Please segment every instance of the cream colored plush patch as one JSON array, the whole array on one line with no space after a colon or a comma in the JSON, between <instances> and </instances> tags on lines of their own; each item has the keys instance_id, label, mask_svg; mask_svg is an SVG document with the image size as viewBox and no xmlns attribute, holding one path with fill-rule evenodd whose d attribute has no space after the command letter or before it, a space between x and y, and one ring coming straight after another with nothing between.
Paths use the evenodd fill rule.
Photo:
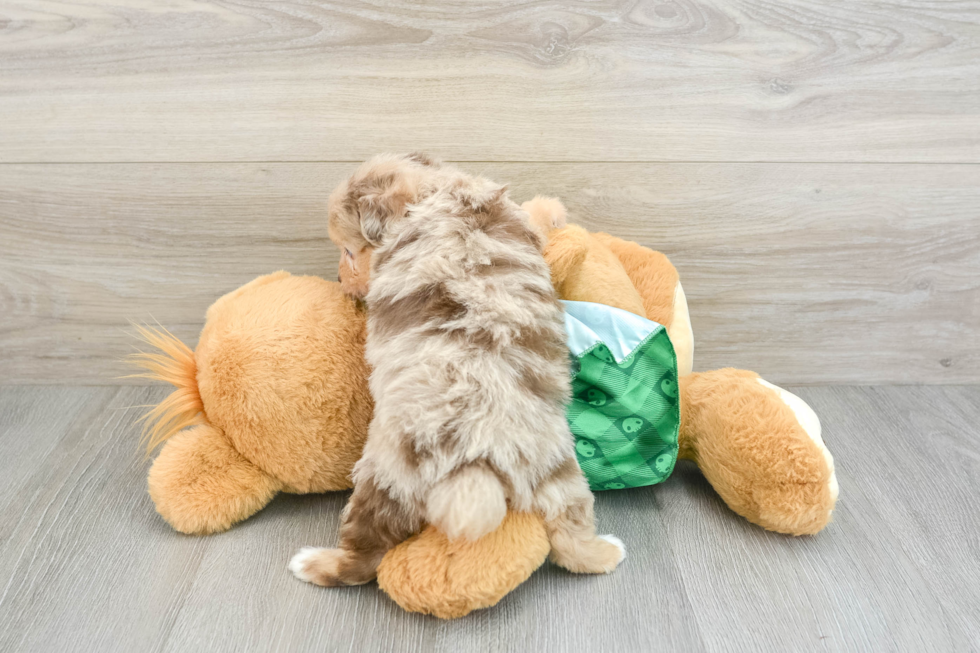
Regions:
<instances>
[{"instance_id":1,"label":"cream colored plush patch","mask_svg":"<svg viewBox=\"0 0 980 653\"><path fill-rule=\"evenodd\" d=\"M677 376L685 376L693 372L694 338L686 296L680 281L678 280L674 293L673 308L673 317L669 325L665 325L677 358Z\"/></svg>"},{"instance_id":2,"label":"cream colored plush patch","mask_svg":"<svg viewBox=\"0 0 980 653\"><path fill-rule=\"evenodd\" d=\"M822 428L818 417L809 405L795 394L772 384L761 378L756 378L760 384L775 391L782 401L792 409L801 426L822 452L830 471L829 488L833 501L837 500L839 493L839 487L836 477L833 458L822 438Z\"/></svg>"}]
</instances>

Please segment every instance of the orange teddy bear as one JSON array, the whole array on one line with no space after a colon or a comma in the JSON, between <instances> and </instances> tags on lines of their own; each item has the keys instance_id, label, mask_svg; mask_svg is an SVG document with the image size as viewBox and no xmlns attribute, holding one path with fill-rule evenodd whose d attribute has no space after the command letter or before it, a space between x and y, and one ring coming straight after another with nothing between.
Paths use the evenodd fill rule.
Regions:
<instances>
[{"instance_id":1,"label":"orange teddy bear","mask_svg":"<svg viewBox=\"0 0 980 653\"><path fill-rule=\"evenodd\" d=\"M150 450L164 444L149 473L149 490L159 514L179 532L201 534L221 532L263 508L279 492L306 493L349 489L349 473L361 453L373 407L363 355L365 320L361 309L341 293L338 283L279 272L257 279L217 300L209 309L197 348L193 351L168 333L140 328L141 337L163 353L140 354L135 362L147 371L141 376L174 384L178 388L146 416ZM817 533L828 523L838 494L832 459L821 439L819 420L802 400L746 371L727 369L692 374L693 340L686 301L677 273L665 256L636 244L564 224L565 209L556 199L536 198L523 206L549 238L545 251L556 289L563 299L606 303L664 324L677 353L681 415L677 456L694 461L732 510L764 528L793 535ZM475 542L451 541L431 527L387 553L378 571L378 583L402 608L450 619L496 603L543 563L550 550L542 519L533 514L511 512L496 531Z\"/></svg>"}]
</instances>

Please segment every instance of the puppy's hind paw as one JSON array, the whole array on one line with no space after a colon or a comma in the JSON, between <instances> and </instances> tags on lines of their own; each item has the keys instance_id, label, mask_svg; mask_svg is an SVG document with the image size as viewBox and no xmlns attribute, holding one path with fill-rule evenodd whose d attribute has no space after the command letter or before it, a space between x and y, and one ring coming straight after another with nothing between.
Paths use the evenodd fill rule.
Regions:
<instances>
[{"instance_id":1,"label":"puppy's hind paw","mask_svg":"<svg viewBox=\"0 0 980 653\"><path fill-rule=\"evenodd\" d=\"M625 547L619 539L611 535L598 535L583 539L552 540L552 549L551 556L552 561L574 573L601 574L611 573L625 558Z\"/></svg>"},{"instance_id":2,"label":"puppy's hind paw","mask_svg":"<svg viewBox=\"0 0 980 653\"><path fill-rule=\"evenodd\" d=\"M626 548L622 541L616 536L610 534L598 535L598 538L607 542L613 545L618 549L619 555L612 567L605 573L609 573L615 569L626 557Z\"/></svg>"},{"instance_id":3,"label":"puppy's hind paw","mask_svg":"<svg viewBox=\"0 0 980 653\"><path fill-rule=\"evenodd\" d=\"M303 581L323 586L335 586L340 584L338 577L338 570L340 558L342 551L338 549L332 549L309 547L304 547L292 557L288 566L289 570L299 579Z\"/></svg>"}]
</instances>

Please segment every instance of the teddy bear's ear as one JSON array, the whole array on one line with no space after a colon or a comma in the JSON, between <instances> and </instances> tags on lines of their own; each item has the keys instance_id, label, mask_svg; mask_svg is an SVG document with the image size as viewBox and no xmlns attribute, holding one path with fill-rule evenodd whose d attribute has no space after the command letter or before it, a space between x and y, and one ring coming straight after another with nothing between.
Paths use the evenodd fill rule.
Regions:
<instances>
[{"instance_id":1,"label":"teddy bear's ear","mask_svg":"<svg viewBox=\"0 0 980 653\"><path fill-rule=\"evenodd\" d=\"M521 208L528 213L533 226L546 236L553 230L562 228L567 225L567 212L565 207L558 198L539 195L521 204Z\"/></svg>"},{"instance_id":2,"label":"teddy bear's ear","mask_svg":"<svg viewBox=\"0 0 980 653\"><path fill-rule=\"evenodd\" d=\"M544 250L544 257L551 270L552 283L561 295L561 286L571 273L582 265L588 252L589 244L589 234L582 228L575 225L570 225L563 228L554 230L550 233L548 242Z\"/></svg>"}]
</instances>

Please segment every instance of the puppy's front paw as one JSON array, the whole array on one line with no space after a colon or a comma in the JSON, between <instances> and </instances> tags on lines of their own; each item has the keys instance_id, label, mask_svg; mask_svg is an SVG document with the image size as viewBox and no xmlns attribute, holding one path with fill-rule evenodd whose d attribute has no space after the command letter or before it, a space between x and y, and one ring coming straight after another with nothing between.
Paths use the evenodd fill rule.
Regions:
<instances>
[{"instance_id":1,"label":"puppy's front paw","mask_svg":"<svg viewBox=\"0 0 980 653\"><path fill-rule=\"evenodd\" d=\"M297 578L306 582L328 587L339 585L338 574L339 563L342 551L338 549L332 549L309 547L304 547L291 558L288 568Z\"/></svg>"}]
</instances>

